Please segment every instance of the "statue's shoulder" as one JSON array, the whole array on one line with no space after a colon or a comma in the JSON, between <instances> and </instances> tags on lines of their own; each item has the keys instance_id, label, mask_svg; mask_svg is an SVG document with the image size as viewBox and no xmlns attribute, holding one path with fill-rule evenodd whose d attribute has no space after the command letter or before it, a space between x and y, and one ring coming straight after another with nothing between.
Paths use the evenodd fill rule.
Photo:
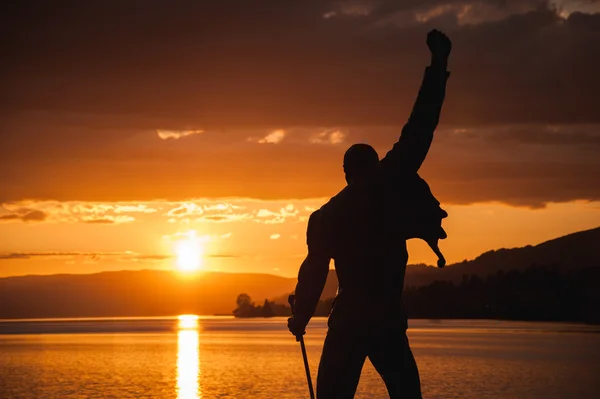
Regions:
<instances>
[{"instance_id":1,"label":"statue's shoulder","mask_svg":"<svg viewBox=\"0 0 600 399\"><path fill-rule=\"evenodd\" d=\"M329 219L334 218L340 213L344 210L349 202L351 195L351 191L347 185L346 187L339 192L334 196L329 199L322 207L313 213L318 213L318 217L323 218Z\"/></svg>"}]
</instances>

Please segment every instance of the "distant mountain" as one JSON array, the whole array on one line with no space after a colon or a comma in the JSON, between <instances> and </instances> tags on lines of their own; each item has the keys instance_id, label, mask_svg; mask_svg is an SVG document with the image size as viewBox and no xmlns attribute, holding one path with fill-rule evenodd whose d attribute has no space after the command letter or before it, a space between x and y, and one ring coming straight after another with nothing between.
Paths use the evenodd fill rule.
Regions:
<instances>
[{"instance_id":1,"label":"distant mountain","mask_svg":"<svg viewBox=\"0 0 600 399\"><path fill-rule=\"evenodd\" d=\"M265 274L242 274L211 272L206 272L196 276L181 276L170 271L154 270L122 271L80 275L58 275L9 277L0 279L0 318L96 317L109 316L153 316L172 315L189 313L210 315L215 314L230 314L236 306L236 297L242 292L247 293L259 303L282 292L292 291L295 286L295 279Z\"/></svg>"},{"instance_id":2,"label":"distant mountain","mask_svg":"<svg viewBox=\"0 0 600 399\"><path fill-rule=\"evenodd\" d=\"M541 243L537 245L518 248L493 250L482 254L473 260L460 262L450 265L443 269L422 265L408 266L406 276L405 285L421 286L430 283L435 280L442 280L459 281L463 275L477 275L481 277L485 277L498 271L523 270L533 265L555 265L563 271L577 270L583 268L600 266L600 252L597 248L600 243L600 227L594 229L578 232Z\"/></svg>"},{"instance_id":3,"label":"distant mountain","mask_svg":"<svg viewBox=\"0 0 600 399\"><path fill-rule=\"evenodd\" d=\"M25 276L0 278L0 318L92 317L109 316L158 316L188 313L203 314L230 314L235 307L238 294L247 292L259 305L266 298L281 303L287 303L287 293L294 291L296 279L264 274L245 274L206 272L194 277L180 275L169 271L144 270L134 271L107 272L84 275ZM483 277L501 270L523 270L532 265L555 265L564 271L600 266L600 251L595 250L600 242L600 228L575 233L536 245L510 249L501 249L484 253L475 259L450 265L443 269L422 265L412 265L407 268L405 285L420 286L429 284L436 280L460 281L464 275L476 275ZM338 282L334 272L330 271L322 299L335 297Z\"/></svg>"},{"instance_id":4,"label":"distant mountain","mask_svg":"<svg viewBox=\"0 0 600 399\"><path fill-rule=\"evenodd\" d=\"M563 272L590 267L600 267L600 252L597 248L600 244L600 227L593 229L574 233L533 246L529 246L518 248L492 250L481 255L473 260L461 262L449 265L442 269L421 264L408 266L405 278L405 286L421 286L429 284L437 280L459 282L464 275L477 275L481 277L485 277L498 271L523 270L533 265L557 265ZM335 296L337 289L337 275L331 270L321 299L325 299ZM272 299L279 303L287 301L287 295L280 295Z\"/></svg>"}]
</instances>

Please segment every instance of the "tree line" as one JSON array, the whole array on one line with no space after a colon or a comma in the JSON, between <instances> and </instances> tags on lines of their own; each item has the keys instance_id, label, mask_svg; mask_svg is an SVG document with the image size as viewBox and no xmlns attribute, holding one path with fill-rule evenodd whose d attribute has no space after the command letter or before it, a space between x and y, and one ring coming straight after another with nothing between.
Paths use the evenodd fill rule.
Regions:
<instances>
[{"instance_id":1,"label":"tree line","mask_svg":"<svg viewBox=\"0 0 600 399\"><path fill-rule=\"evenodd\" d=\"M233 311L233 315L240 318L251 317L256 317L291 316L291 308L287 305L279 304L272 301L264 300L263 305L256 305L248 294L244 293L238 295L236 302L237 306ZM315 316L321 316L325 317L329 315L334 298L319 301L315 312Z\"/></svg>"},{"instance_id":2,"label":"tree line","mask_svg":"<svg viewBox=\"0 0 600 399\"><path fill-rule=\"evenodd\" d=\"M448 319L492 319L546 321L563 321L600 323L600 291L598 287L600 280L600 267L595 267L566 271L561 270L558 266L543 266L533 265L524 270L499 271L484 278L477 275L463 275L461 282L443 281L436 281L424 286L407 286L404 290L404 307L409 318ZM233 313L238 317L290 316L291 312L289 306L270 302L266 298L262 306L256 306L248 295L242 294L238 296L237 307ZM333 298L319 302L315 316L327 316L331 309Z\"/></svg>"}]
</instances>

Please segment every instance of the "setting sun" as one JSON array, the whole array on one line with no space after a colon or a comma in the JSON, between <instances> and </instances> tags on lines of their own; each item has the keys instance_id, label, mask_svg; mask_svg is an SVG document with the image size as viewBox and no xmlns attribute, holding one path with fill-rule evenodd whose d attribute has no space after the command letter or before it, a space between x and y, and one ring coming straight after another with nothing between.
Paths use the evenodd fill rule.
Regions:
<instances>
[{"instance_id":1,"label":"setting sun","mask_svg":"<svg viewBox=\"0 0 600 399\"><path fill-rule=\"evenodd\" d=\"M188 272L198 270L202 267L203 249L202 245L195 235L196 234L190 234L189 238L179 241L176 248L177 262L177 270Z\"/></svg>"}]
</instances>

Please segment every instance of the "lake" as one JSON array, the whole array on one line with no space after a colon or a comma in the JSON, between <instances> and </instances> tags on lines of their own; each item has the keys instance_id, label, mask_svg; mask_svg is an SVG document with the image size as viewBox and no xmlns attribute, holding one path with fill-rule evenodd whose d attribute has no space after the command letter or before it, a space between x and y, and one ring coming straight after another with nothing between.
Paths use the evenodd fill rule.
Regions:
<instances>
[{"instance_id":1,"label":"lake","mask_svg":"<svg viewBox=\"0 0 600 399\"><path fill-rule=\"evenodd\" d=\"M69 319L23 321L0 321L0 399L129 398L169 398L176 399L245 398L309 398L300 346L287 331L285 318L243 320L226 317L174 317L166 318ZM600 398L600 327L577 324L450 320L410 320L409 337L420 371L424 398ZM306 344L314 382L326 328L326 319L316 317L307 328ZM356 398L387 398L385 387L368 360L364 367Z\"/></svg>"}]
</instances>

